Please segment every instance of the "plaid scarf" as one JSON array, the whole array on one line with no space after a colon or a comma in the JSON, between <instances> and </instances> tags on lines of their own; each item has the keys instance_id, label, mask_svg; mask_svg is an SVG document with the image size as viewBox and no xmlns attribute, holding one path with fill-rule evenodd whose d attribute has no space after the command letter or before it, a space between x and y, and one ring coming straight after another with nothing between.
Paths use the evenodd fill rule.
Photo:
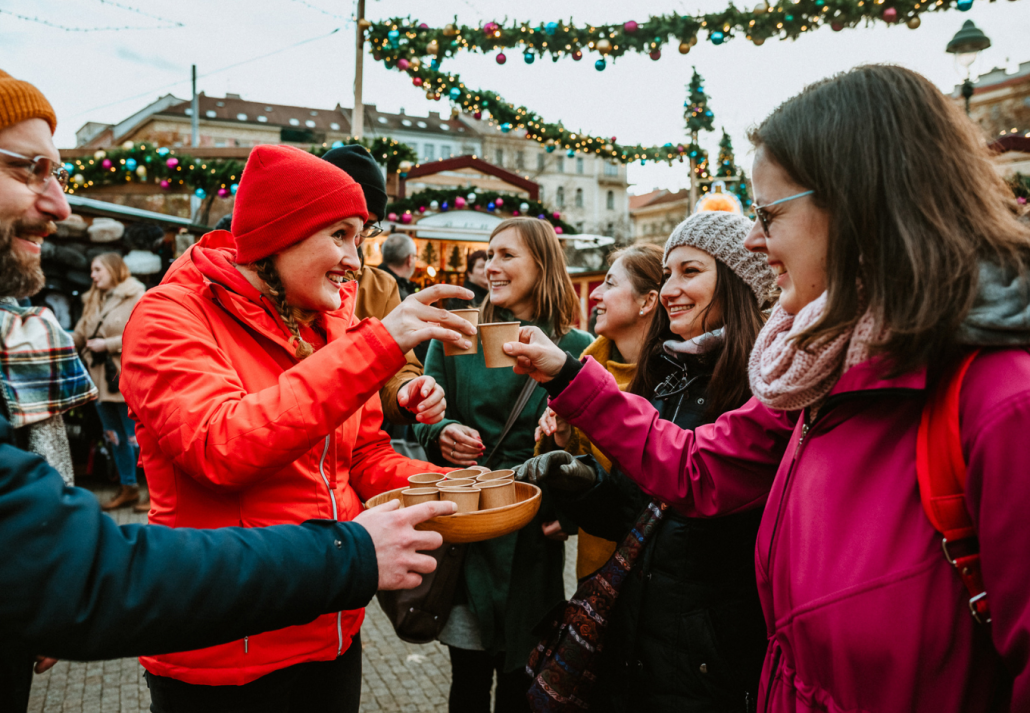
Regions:
<instances>
[{"instance_id":1,"label":"plaid scarf","mask_svg":"<svg viewBox=\"0 0 1030 713\"><path fill-rule=\"evenodd\" d=\"M7 404L11 426L18 428L38 423L96 398L98 393L76 351L71 335L61 328L52 312L47 307L22 307L12 298L0 298L0 392Z\"/></svg>"}]
</instances>

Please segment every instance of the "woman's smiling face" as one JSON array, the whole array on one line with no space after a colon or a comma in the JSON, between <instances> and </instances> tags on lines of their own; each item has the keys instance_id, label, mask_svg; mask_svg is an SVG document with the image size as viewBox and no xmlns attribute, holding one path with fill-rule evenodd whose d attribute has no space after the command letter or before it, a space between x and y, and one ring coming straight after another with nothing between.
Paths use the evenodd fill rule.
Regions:
<instances>
[{"instance_id":1,"label":"woman's smiling face","mask_svg":"<svg viewBox=\"0 0 1030 713\"><path fill-rule=\"evenodd\" d=\"M515 228L509 228L500 232L490 240L486 273L489 284L491 303L497 306L510 311L520 320L531 319L534 311L533 296L533 288L540 276L540 272L528 248Z\"/></svg>"},{"instance_id":2,"label":"woman's smiling face","mask_svg":"<svg viewBox=\"0 0 1030 713\"><path fill-rule=\"evenodd\" d=\"M671 332L685 340L699 336L707 330L718 329L722 324L722 316L718 305L713 305L717 281L717 268L716 259L708 253L692 246L682 245L670 251L664 266L665 282L660 293L660 299L669 316Z\"/></svg>"},{"instance_id":3,"label":"woman's smiling face","mask_svg":"<svg viewBox=\"0 0 1030 713\"><path fill-rule=\"evenodd\" d=\"M769 234L765 233L761 221L756 221L744 244L751 251L765 254L769 265L777 275L776 284L782 289L779 303L787 313L795 315L805 306L820 296L827 288L827 273L826 268L829 237L830 214L818 207L810 195L784 202L769 208ZM756 153L752 175L756 205L763 206L804 192L808 189L794 183L783 169L760 147Z\"/></svg>"},{"instance_id":4,"label":"woman's smiling face","mask_svg":"<svg viewBox=\"0 0 1030 713\"><path fill-rule=\"evenodd\" d=\"M291 306L314 312L327 312L339 309L341 305L340 286L346 281L348 272L355 271L362 267L357 253L363 238L360 234L363 226L360 217L352 216L327 227L282 251L276 257L276 267L282 279L288 302Z\"/></svg>"}]
</instances>

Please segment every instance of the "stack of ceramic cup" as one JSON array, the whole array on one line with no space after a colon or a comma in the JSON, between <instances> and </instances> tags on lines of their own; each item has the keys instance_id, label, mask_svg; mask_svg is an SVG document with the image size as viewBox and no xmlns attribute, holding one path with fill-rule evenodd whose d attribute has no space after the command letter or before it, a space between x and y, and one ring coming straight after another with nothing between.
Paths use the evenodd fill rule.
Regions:
<instances>
[{"instance_id":1,"label":"stack of ceramic cup","mask_svg":"<svg viewBox=\"0 0 1030 713\"><path fill-rule=\"evenodd\" d=\"M478 340L473 340L470 348L465 350L447 342L443 344L445 356L476 355L479 341L483 343L484 360L486 368L493 368L514 367L517 359L506 354L503 350L503 344L510 342L518 342L519 336L520 322L501 322L478 324L479 309L460 309L450 311L478 328Z\"/></svg>"},{"instance_id":2,"label":"stack of ceramic cup","mask_svg":"<svg viewBox=\"0 0 1030 713\"><path fill-rule=\"evenodd\" d=\"M514 470L488 471L485 467L476 466L470 469L454 471L446 474L434 473L425 473L413 475L408 478L410 487L402 491L401 496L402 502L405 507L423 502L435 500L448 500L455 503L459 514L488 510L515 504L517 500L514 482Z\"/></svg>"}]
</instances>

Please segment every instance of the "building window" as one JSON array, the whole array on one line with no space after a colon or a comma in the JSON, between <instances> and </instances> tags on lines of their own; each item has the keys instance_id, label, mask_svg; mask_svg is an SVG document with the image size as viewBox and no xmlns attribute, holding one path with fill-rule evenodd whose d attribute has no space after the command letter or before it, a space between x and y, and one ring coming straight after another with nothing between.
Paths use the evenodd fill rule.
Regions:
<instances>
[{"instance_id":1,"label":"building window","mask_svg":"<svg viewBox=\"0 0 1030 713\"><path fill-rule=\"evenodd\" d=\"M609 222L606 227L605 235L608 237L614 237L614 223Z\"/></svg>"},{"instance_id":2,"label":"building window","mask_svg":"<svg viewBox=\"0 0 1030 713\"><path fill-rule=\"evenodd\" d=\"M559 156L556 160L556 169L558 173L564 173L564 157Z\"/></svg>"},{"instance_id":3,"label":"building window","mask_svg":"<svg viewBox=\"0 0 1030 713\"><path fill-rule=\"evenodd\" d=\"M519 149L516 154L515 166L517 170L525 170L525 152Z\"/></svg>"},{"instance_id":4,"label":"building window","mask_svg":"<svg viewBox=\"0 0 1030 713\"><path fill-rule=\"evenodd\" d=\"M435 160L435 146L431 144L425 144L423 148L423 157L424 161L431 161Z\"/></svg>"},{"instance_id":5,"label":"building window","mask_svg":"<svg viewBox=\"0 0 1030 713\"><path fill-rule=\"evenodd\" d=\"M441 146L441 158L443 159L450 158L452 154L452 149L450 145L445 144Z\"/></svg>"},{"instance_id":6,"label":"building window","mask_svg":"<svg viewBox=\"0 0 1030 713\"><path fill-rule=\"evenodd\" d=\"M558 187L556 193L556 205L560 208L564 208L565 204L565 196L564 187Z\"/></svg>"},{"instance_id":7,"label":"building window","mask_svg":"<svg viewBox=\"0 0 1030 713\"><path fill-rule=\"evenodd\" d=\"M581 156L576 159L576 174L584 174L584 160Z\"/></svg>"},{"instance_id":8,"label":"building window","mask_svg":"<svg viewBox=\"0 0 1030 713\"><path fill-rule=\"evenodd\" d=\"M577 233L583 233L584 229L584 225L585 225L583 221L578 221L575 225Z\"/></svg>"},{"instance_id":9,"label":"building window","mask_svg":"<svg viewBox=\"0 0 1030 713\"><path fill-rule=\"evenodd\" d=\"M541 203L545 203L545 190L544 186L540 186L538 191L538 195L537 200Z\"/></svg>"},{"instance_id":10,"label":"building window","mask_svg":"<svg viewBox=\"0 0 1030 713\"><path fill-rule=\"evenodd\" d=\"M619 168L617 164L610 162L606 162L604 168L604 175L617 177L619 174Z\"/></svg>"},{"instance_id":11,"label":"building window","mask_svg":"<svg viewBox=\"0 0 1030 713\"><path fill-rule=\"evenodd\" d=\"M606 206L608 210L614 210L615 208L614 191L608 190L606 197Z\"/></svg>"},{"instance_id":12,"label":"building window","mask_svg":"<svg viewBox=\"0 0 1030 713\"><path fill-rule=\"evenodd\" d=\"M503 167L504 154L503 149L495 149L495 165L499 167Z\"/></svg>"},{"instance_id":13,"label":"building window","mask_svg":"<svg viewBox=\"0 0 1030 713\"><path fill-rule=\"evenodd\" d=\"M579 208L583 208L583 192L582 188L577 188L575 195L575 207Z\"/></svg>"},{"instance_id":14,"label":"building window","mask_svg":"<svg viewBox=\"0 0 1030 713\"><path fill-rule=\"evenodd\" d=\"M545 153L541 152L537 154L537 171L541 172L545 170L545 165L546 157Z\"/></svg>"}]
</instances>

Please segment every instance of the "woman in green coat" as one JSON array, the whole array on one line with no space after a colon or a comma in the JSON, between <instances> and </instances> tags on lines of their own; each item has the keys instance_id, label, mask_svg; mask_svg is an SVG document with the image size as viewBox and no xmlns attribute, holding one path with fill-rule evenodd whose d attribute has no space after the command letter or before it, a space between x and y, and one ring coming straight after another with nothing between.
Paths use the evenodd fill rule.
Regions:
<instances>
[{"instance_id":1,"label":"woman in green coat","mask_svg":"<svg viewBox=\"0 0 1030 713\"><path fill-rule=\"evenodd\" d=\"M464 587L439 638L449 647L452 664L452 682L449 700L449 713L489 713L490 691L496 670L495 713L529 710L525 695L531 679L523 672L529 653L539 640L531 631L555 604L563 600L564 535L554 540L544 534L543 523L555 520L545 491L544 503L534 521L517 533L468 546L464 568ZM537 388L490 462L486 463L527 380L510 369L486 369L482 348L474 355L445 358L441 342L431 343L424 370L444 386L448 402L446 417L435 425L416 424L413 430L432 460L442 465L487 465L493 469L517 467L534 455L534 430L547 402L545 390ZM581 310L567 270L562 247L549 222L523 217L503 221L491 234L486 270L490 291L480 310L480 323L513 321L542 328L565 350L578 355L592 341L589 334L571 328Z\"/></svg>"}]
</instances>

